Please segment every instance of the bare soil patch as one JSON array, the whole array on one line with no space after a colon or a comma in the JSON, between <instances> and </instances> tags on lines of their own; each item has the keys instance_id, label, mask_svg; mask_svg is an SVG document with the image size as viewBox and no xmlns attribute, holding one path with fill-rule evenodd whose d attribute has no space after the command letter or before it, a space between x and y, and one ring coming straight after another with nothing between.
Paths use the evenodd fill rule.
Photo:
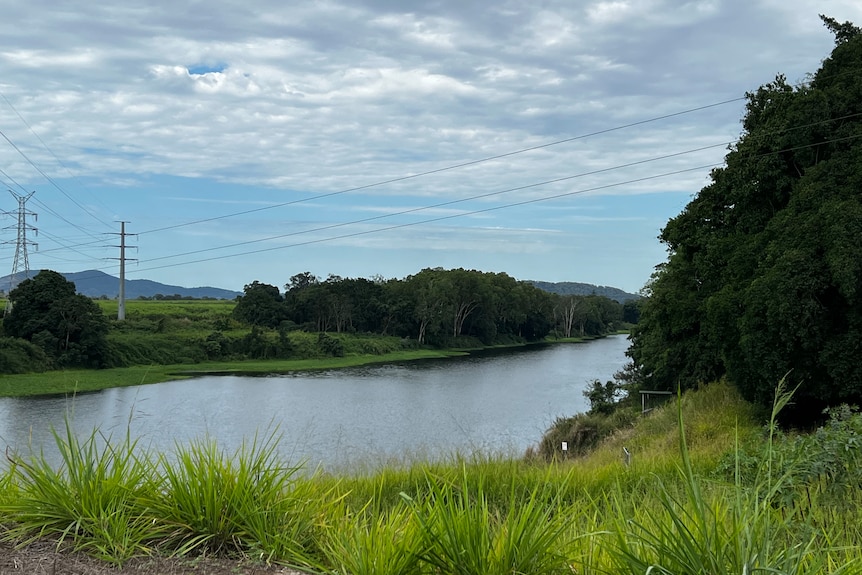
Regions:
<instances>
[{"instance_id":1,"label":"bare soil patch","mask_svg":"<svg viewBox=\"0 0 862 575\"><path fill-rule=\"evenodd\" d=\"M6 543L0 543L0 575L187 575L301 575L300 572L278 566L261 564L244 560L215 557L190 557L176 558L154 557L137 558L130 560L119 567L81 553L65 550L58 550L56 542L40 541L18 549Z\"/></svg>"}]
</instances>

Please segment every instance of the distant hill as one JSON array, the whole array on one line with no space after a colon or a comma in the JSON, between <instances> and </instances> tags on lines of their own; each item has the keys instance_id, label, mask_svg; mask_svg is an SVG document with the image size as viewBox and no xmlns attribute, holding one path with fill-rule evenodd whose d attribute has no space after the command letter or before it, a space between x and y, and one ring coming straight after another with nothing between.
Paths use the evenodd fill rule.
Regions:
<instances>
[{"instance_id":1,"label":"distant hill","mask_svg":"<svg viewBox=\"0 0 862 575\"><path fill-rule=\"evenodd\" d=\"M214 287L197 287L189 288L165 284L145 279L127 279L125 283L125 299L136 299L142 296L147 297L152 297L158 294L169 296L176 295L183 297L199 298L232 299L243 293ZM75 283L77 292L86 296L96 298L104 295L112 299L118 297L119 287L119 278L97 270L90 270L81 272L65 273L61 272L66 279ZM11 275L0 278L0 290L7 292L9 288ZM19 273L12 285L17 285L24 277L23 273ZM39 270L30 270L31 277L37 274Z\"/></svg>"},{"instance_id":2,"label":"distant hill","mask_svg":"<svg viewBox=\"0 0 862 575\"><path fill-rule=\"evenodd\" d=\"M599 286L591 284L574 282L546 282L540 281L526 280L536 287L545 291L562 295L596 295L603 296L621 303L631 300L641 299L640 295L628 293L618 288L606 286Z\"/></svg>"}]
</instances>

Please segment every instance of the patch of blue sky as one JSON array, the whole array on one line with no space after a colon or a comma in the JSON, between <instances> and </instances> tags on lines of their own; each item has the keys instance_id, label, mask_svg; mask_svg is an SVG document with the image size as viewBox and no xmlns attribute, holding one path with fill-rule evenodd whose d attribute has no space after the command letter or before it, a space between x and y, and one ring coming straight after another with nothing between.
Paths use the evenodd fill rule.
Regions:
<instances>
[{"instance_id":1,"label":"patch of blue sky","mask_svg":"<svg viewBox=\"0 0 862 575\"><path fill-rule=\"evenodd\" d=\"M206 64L200 63L187 66L188 73L191 75L203 75L211 73L220 73L227 69L228 65L224 63Z\"/></svg>"}]
</instances>

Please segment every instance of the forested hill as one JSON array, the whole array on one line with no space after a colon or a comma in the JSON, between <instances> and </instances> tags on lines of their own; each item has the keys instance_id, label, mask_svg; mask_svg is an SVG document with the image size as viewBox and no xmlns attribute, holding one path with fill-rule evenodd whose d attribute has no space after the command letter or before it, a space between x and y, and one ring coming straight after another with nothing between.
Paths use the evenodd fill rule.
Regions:
<instances>
[{"instance_id":1,"label":"forested hill","mask_svg":"<svg viewBox=\"0 0 862 575\"><path fill-rule=\"evenodd\" d=\"M212 287L194 287L190 288L166 284L144 279L127 279L125 283L125 295L127 299L136 299L140 297L150 298L158 295L196 298L235 299L241 292ZM110 299L117 298L119 289L119 278L97 270L88 270L82 272L62 273L64 277L75 284L77 293L93 298L104 296ZM12 276L7 276L0 278L0 290L8 290L10 283L13 287L22 281L25 277L23 272L19 272L12 282ZM38 272L31 271L30 277L34 277Z\"/></svg>"},{"instance_id":2,"label":"forested hill","mask_svg":"<svg viewBox=\"0 0 862 575\"><path fill-rule=\"evenodd\" d=\"M642 298L638 295L629 293L617 288L606 286L599 286L591 284L575 282L548 282L531 280L527 280L527 282L544 291L561 295L596 295L603 296L621 303Z\"/></svg>"}]
</instances>

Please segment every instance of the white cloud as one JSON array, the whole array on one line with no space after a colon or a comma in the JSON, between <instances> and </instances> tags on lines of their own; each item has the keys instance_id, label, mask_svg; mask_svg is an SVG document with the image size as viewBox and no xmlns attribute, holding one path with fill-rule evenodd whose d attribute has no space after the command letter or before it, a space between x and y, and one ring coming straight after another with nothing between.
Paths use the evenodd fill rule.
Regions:
<instances>
[{"instance_id":1,"label":"white cloud","mask_svg":"<svg viewBox=\"0 0 862 575\"><path fill-rule=\"evenodd\" d=\"M833 44L815 12L862 22L862 7L849 0L832 0L815 11L803 1L748 0L610 0L575 3L558 0L534 4L512 0L486 5L453 0L405 5L384 1L286 3L267 0L247 4L218 0L208 3L157 0L141 7L119 1L55 3L37 0L9 5L0 24L0 91L14 109L0 99L0 122L6 135L41 169L76 197L82 184L100 199L105 219L128 211L141 228L177 223L237 210L368 185L587 134L736 97L783 72L793 81L816 69ZM316 203L339 208L340 217L361 217L397 205L429 205L498 192L726 141L738 135L741 102L521 154L392 183ZM427 210L429 214L457 213L543 198L721 161L721 148ZM35 189L66 217L89 227L97 224L50 184L11 145L0 148L3 186ZM501 210L448 222L466 235L439 243L457 250L494 250L470 224L542 230L547 220L514 222ZM694 192L705 182L707 170L589 192L588 196L610 198L668 192ZM258 233L255 221L238 216L236 235ZM180 211L166 197L183 197L196 208ZM271 219L308 212L297 207L272 214ZM553 206L580 205L582 196L576 195ZM628 214L607 222L626 225ZM323 210L316 220L333 222ZM362 242L385 244L367 235ZM212 247L219 236L206 233ZM163 250L177 249L166 239ZM572 225L588 221L573 216Z\"/></svg>"}]
</instances>

